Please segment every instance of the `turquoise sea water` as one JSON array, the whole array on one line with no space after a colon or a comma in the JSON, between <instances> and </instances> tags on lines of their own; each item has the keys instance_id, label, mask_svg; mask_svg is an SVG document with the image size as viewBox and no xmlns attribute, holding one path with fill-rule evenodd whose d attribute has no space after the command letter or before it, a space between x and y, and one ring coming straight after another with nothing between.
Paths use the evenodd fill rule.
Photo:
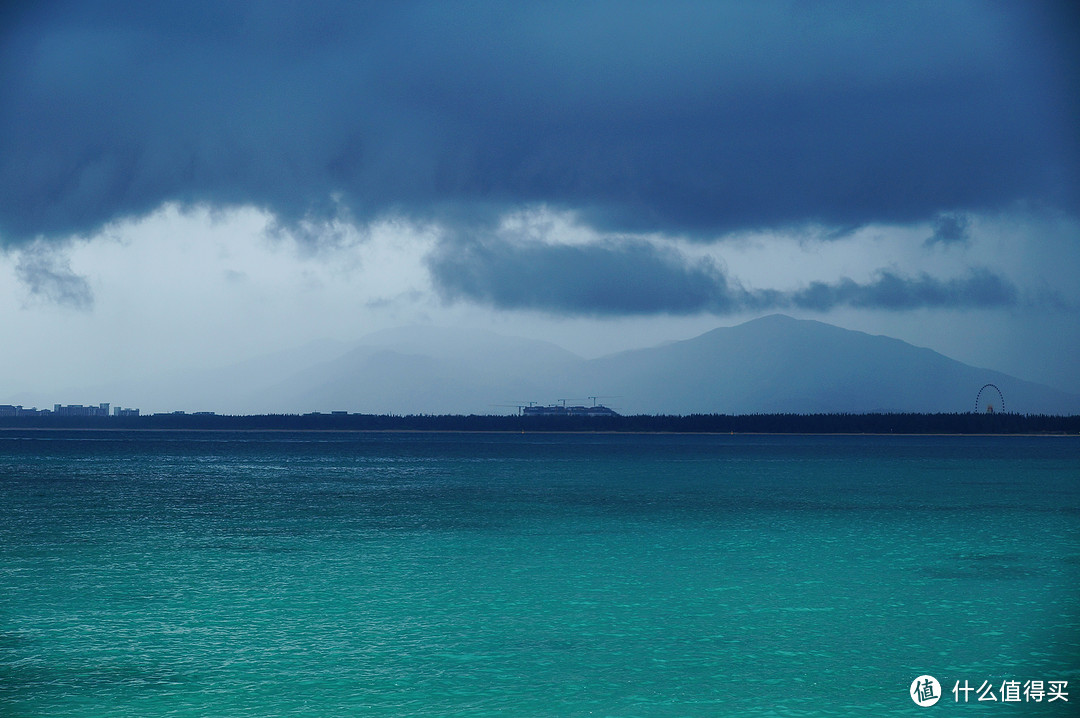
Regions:
<instances>
[{"instance_id":1,"label":"turquoise sea water","mask_svg":"<svg viewBox=\"0 0 1080 718\"><path fill-rule=\"evenodd\" d=\"M447 434L132 433L0 431L0 716L656 716L1077 715L1080 696L1080 439L1073 437L804 437ZM1068 681L1068 702L1003 702L999 686L1011 680ZM920 708L907 695L913 678L934 675L945 693L937 706ZM955 702L952 687L991 683L998 702Z\"/></svg>"}]
</instances>

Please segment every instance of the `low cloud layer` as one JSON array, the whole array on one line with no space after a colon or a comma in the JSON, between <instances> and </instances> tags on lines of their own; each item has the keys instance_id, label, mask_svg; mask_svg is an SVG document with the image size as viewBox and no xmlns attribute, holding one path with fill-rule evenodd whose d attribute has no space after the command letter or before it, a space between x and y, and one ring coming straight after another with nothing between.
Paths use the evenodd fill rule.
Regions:
<instances>
[{"instance_id":1,"label":"low cloud layer","mask_svg":"<svg viewBox=\"0 0 1080 718\"><path fill-rule=\"evenodd\" d=\"M817 281L794 291L743 288L710 259L691 261L678 252L640 240L605 241L587 245L553 245L529 241L521 242L490 238L446 241L428 259L428 267L437 290L448 301L464 300L503 309L543 311L556 314L597 316L665 313L678 315L705 312L718 314L791 308L826 311L841 307L895 311L928 308L995 308L1015 306L1020 302L1020 291L1009 280L985 268L973 269L959 277L941 279L922 273L912 277L888 270L878 271L872 280L860 283L846 277L834 282Z\"/></svg>"},{"instance_id":2,"label":"low cloud layer","mask_svg":"<svg viewBox=\"0 0 1080 718\"><path fill-rule=\"evenodd\" d=\"M0 244L92 233L112 221L148 213L168 201L217 207L249 205L272 211L284 226L328 227L345 215L360 224L387 214L475 229L517 207L539 205L572 211L597 230L714 236L736 230L812 223L829 227L926 221L945 212L992 210L1027 202L1076 212L1080 199L1075 38L1065 29L1074 16L1052 4L904 3L392 3L190 2L170 4L116 1L19 3L0 17ZM692 302L709 270L698 267L666 301L673 307ZM942 226L935 241L957 241L963 228Z\"/></svg>"},{"instance_id":3,"label":"low cloud layer","mask_svg":"<svg viewBox=\"0 0 1080 718\"><path fill-rule=\"evenodd\" d=\"M728 287L724 273L709 261L689 265L676 251L659 249L643 241L606 242L587 246L548 245L536 243L484 242L445 242L427 261L435 286L445 299L474 301L504 309L535 309L556 313L595 315L645 314L659 312L686 314L705 310L727 312L737 308L737 294Z\"/></svg>"},{"instance_id":4,"label":"low cloud layer","mask_svg":"<svg viewBox=\"0 0 1080 718\"><path fill-rule=\"evenodd\" d=\"M925 242L926 247L938 244L945 245L966 244L969 240L970 219L961 214L944 214L936 218L934 225L934 232Z\"/></svg>"},{"instance_id":5,"label":"low cloud layer","mask_svg":"<svg viewBox=\"0 0 1080 718\"><path fill-rule=\"evenodd\" d=\"M57 249L39 242L20 250L15 269L16 277L34 299L57 304L79 310L90 310L94 303L93 293L87 279L72 271L69 260Z\"/></svg>"},{"instance_id":6,"label":"low cloud layer","mask_svg":"<svg viewBox=\"0 0 1080 718\"><path fill-rule=\"evenodd\" d=\"M1015 306L1019 300L1019 293L1016 287L1006 279L986 269L973 269L960 278L938 279L924 273L914 277L906 277L890 271L880 270L872 281L862 284L846 278L833 283L814 282L804 289L778 295L780 306L789 305L811 310L826 311L841 306L865 309L904 310L928 308L993 308Z\"/></svg>"}]
</instances>

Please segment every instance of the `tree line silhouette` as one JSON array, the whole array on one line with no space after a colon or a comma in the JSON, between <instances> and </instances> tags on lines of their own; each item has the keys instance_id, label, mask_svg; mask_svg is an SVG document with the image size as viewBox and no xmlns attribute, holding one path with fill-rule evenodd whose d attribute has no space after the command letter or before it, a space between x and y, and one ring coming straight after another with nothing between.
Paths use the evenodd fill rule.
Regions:
<instances>
[{"instance_id":1,"label":"tree line silhouette","mask_svg":"<svg viewBox=\"0 0 1080 718\"><path fill-rule=\"evenodd\" d=\"M398 431L560 432L799 433L942 434L1080 434L1080 415L1061 416L1053 415L950 413L868 413L793 414L717 414L600 416L433 415L318 414L213 415L199 414L155 414L136 416L70 417L64 416L0 417L0 428L162 430Z\"/></svg>"}]
</instances>

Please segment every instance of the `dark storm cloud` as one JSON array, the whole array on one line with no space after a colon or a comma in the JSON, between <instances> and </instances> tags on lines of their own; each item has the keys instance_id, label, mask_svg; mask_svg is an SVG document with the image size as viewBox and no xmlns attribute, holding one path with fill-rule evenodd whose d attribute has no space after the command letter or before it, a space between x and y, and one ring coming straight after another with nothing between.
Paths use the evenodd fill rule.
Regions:
<instances>
[{"instance_id":1,"label":"dark storm cloud","mask_svg":"<svg viewBox=\"0 0 1080 718\"><path fill-rule=\"evenodd\" d=\"M797 308L825 311L843 306L868 309L905 310L924 308L984 308L1016 306L1021 299L1014 284L987 269L974 269L962 278L938 279L925 274L909 278L890 271L879 271L871 282L861 283L845 278L835 282L815 282L797 291L748 290L728 278L723 270L710 260L691 261L678 252L636 240L608 241L581 246L553 245L490 235L481 239L457 239L443 243L427 260L435 286L445 299L475 302L503 309L528 309L568 315L628 315L652 313L688 314L702 312L722 314L746 310Z\"/></svg>"},{"instance_id":2,"label":"dark storm cloud","mask_svg":"<svg viewBox=\"0 0 1080 718\"><path fill-rule=\"evenodd\" d=\"M829 227L927 220L941 213L999 208L1021 200L1076 210L1078 198L1075 39L1054 20L1052 5L967 3L355 3L215 2L28 2L0 16L0 242L94 232L111 220L148 213L166 201L217 206L253 205L272 211L284 226L325 227L344 214L360 222L391 213L476 229L508 209L534 204L577 211L582 221L608 232L650 231L705 236L741 229L813 223Z\"/></svg>"},{"instance_id":3,"label":"dark storm cloud","mask_svg":"<svg viewBox=\"0 0 1080 718\"><path fill-rule=\"evenodd\" d=\"M728 287L724 274L712 262L687 263L680 254L640 241L607 242L582 246L553 245L496 241L446 241L428 259L428 266L438 291L449 300L463 299L506 309L536 309L556 313L598 315L619 315L661 312L685 314L706 310L724 312L734 310L739 292Z\"/></svg>"},{"instance_id":4,"label":"dark storm cloud","mask_svg":"<svg viewBox=\"0 0 1080 718\"><path fill-rule=\"evenodd\" d=\"M20 252L15 268L16 277L34 298L82 310L88 310L92 308L94 301L93 293L86 278L74 273L70 267L70 261L54 248L39 242L23 248Z\"/></svg>"}]
</instances>

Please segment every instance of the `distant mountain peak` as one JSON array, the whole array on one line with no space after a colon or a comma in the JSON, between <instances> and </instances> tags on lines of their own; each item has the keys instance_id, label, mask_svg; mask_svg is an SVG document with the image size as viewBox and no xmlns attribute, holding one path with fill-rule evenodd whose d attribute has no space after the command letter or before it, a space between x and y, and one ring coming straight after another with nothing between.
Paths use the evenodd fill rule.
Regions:
<instances>
[{"instance_id":1,"label":"distant mountain peak","mask_svg":"<svg viewBox=\"0 0 1080 718\"><path fill-rule=\"evenodd\" d=\"M588 382L598 392L624 396L622 413L700 413L945 412L971 411L978 389L985 383L1006 384L1010 410L1026 413L1075 413L1080 410L1080 397L995 372L965 365L930 349L917 347L896 338L850 330L815 320L798 319L782 314L770 314L734 326L720 327L693 338L653 348L623 352L591 361Z\"/></svg>"},{"instance_id":2,"label":"distant mountain peak","mask_svg":"<svg viewBox=\"0 0 1080 718\"><path fill-rule=\"evenodd\" d=\"M384 330L367 335L349 349L315 345L176 380L166 377L110 392L126 405L218 410L222 412L300 412L342 410L371 413L508 413L518 404L588 403L591 397L620 397L611 406L622 414L897 412L971 412L979 389L989 382L999 387L1011 412L1080 414L1080 397L993 371L972 367L894 338L846 329L818 321L771 313L734 326L720 327L692 338L587 360L548 342L504 336L489 330L418 326ZM160 398L152 402L139 399L139 392Z\"/></svg>"}]
</instances>

